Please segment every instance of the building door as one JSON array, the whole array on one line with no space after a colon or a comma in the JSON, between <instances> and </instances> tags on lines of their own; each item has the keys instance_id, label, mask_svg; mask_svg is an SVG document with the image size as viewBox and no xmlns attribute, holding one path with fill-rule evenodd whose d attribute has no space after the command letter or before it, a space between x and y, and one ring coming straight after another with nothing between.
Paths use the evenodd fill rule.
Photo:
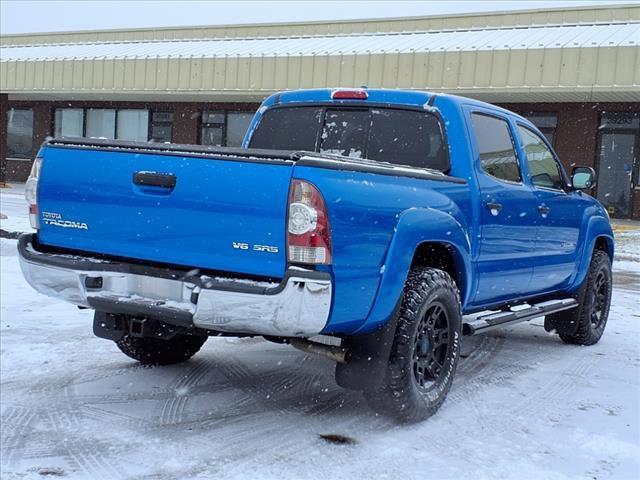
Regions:
<instances>
[{"instance_id":1,"label":"building door","mask_svg":"<svg viewBox=\"0 0 640 480\"><path fill-rule=\"evenodd\" d=\"M598 172L597 198L605 206L612 217L621 218L629 218L632 214L634 188L638 183L638 179L640 139L640 112L632 113L619 113L602 113L599 128Z\"/></svg>"}]
</instances>

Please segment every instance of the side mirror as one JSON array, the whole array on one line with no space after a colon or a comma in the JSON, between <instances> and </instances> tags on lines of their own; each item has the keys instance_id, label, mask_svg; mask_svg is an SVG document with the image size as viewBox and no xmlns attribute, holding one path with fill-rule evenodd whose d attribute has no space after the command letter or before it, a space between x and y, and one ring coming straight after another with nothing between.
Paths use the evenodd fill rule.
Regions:
<instances>
[{"instance_id":1,"label":"side mirror","mask_svg":"<svg viewBox=\"0 0 640 480\"><path fill-rule=\"evenodd\" d=\"M572 185L574 189L579 190L585 190L590 189L594 187L596 183L596 174L593 168L586 166L575 166L572 171Z\"/></svg>"}]
</instances>

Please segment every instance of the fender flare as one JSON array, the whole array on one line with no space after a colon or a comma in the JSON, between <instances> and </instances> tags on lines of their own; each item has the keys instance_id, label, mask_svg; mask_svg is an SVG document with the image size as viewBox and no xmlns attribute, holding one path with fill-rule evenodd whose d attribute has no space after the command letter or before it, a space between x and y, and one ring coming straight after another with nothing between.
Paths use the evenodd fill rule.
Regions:
<instances>
[{"instance_id":1,"label":"fender flare","mask_svg":"<svg viewBox=\"0 0 640 480\"><path fill-rule=\"evenodd\" d=\"M614 238L612 229L608 220L602 216L592 216L588 219L586 229L585 238L582 249L579 255L579 261L575 276L571 285L570 292L580 288L588 272L591 260L596 244L598 238L604 238L607 242L607 252L612 262L614 257Z\"/></svg>"},{"instance_id":2,"label":"fender flare","mask_svg":"<svg viewBox=\"0 0 640 480\"><path fill-rule=\"evenodd\" d=\"M464 226L453 216L442 211L429 208L411 208L400 214L393 237L385 257L381 280L371 309L365 322L355 334L369 333L388 323L393 317L394 310L402 293L416 251L421 244L428 242L444 244L452 248L458 274L456 280L460 289L462 305L466 304L471 290L471 250L470 239Z\"/></svg>"}]
</instances>

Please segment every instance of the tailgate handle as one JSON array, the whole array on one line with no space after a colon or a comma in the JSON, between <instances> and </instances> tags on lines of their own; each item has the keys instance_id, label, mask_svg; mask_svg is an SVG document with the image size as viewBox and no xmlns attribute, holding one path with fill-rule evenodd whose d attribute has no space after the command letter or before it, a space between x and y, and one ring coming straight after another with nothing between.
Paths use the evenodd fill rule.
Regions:
<instances>
[{"instance_id":1,"label":"tailgate handle","mask_svg":"<svg viewBox=\"0 0 640 480\"><path fill-rule=\"evenodd\" d=\"M133 174L133 181L136 185L160 187L164 188L173 189L176 184L176 175L169 173L150 172L140 171Z\"/></svg>"}]
</instances>

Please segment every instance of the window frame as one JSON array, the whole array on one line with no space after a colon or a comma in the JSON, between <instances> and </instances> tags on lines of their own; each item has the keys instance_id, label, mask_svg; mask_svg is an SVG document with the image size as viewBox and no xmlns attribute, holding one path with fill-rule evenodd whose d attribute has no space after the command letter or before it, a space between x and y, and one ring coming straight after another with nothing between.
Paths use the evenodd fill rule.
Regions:
<instances>
[{"instance_id":1,"label":"window frame","mask_svg":"<svg viewBox=\"0 0 640 480\"><path fill-rule=\"evenodd\" d=\"M215 126L220 126L222 131L221 140L221 146L226 146L227 137L227 125L226 127L227 119L227 111L224 109L209 109L205 108L200 111L198 126L198 144L203 146L203 132L204 128L219 128ZM223 122L205 122L204 119L205 114L210 114L212 113L223 114ZM208 144L204 146L209 146L216 147L216 145L210 145Z\"/></svg>"},{"instance_id":2,"label":"window frame","mask_svg":"<svg viewBox=\"0 0 640 480\"><path fill-rule=\"evenodd\" d=\"M287 104L282 104L270 106L265 112L261 113L258 121L251 130L251 136L249 139L249 147L250 149L254 133L260 125L265 114L270 111L280 109L313 107L321 109L320 127L317 133L314 148L314 152L318 153L321 143L323 130L325 123L327 110L363 110L380 109L410 111L422 113L433 116L436 118L442 137L443 147L447 168L443 171L427 168L429 167L418 167L402 164L392 164L405 168L412 168L417 170L436 171L450 176L451 168L452 170L451 158L448 146L449 144L447 131L445 127L445 122L441 114L438 110L426 110L423 106L405 105L390 105L385 103L375 102L360 103L347 101L338 103L330 101L319 101L317 102L303 102ZM369 160L373 162L384 163L377 160L368 159L366 156L361 159L353 159L356 160ZM368 141L367 139L366 151L368 154ZM371 126L367 125L367 135L370 127ZM351 157L343 157L347 159Z\"/></svg>"},{"instance_id":3,"label":"window frame","mask_svg":"<svg viewBox=\"0 0 640 480\"><path fill-rule=\"evenodd\" d=\"M83 125L82 126L82 138L90 138L86 136L87 132L87 110L114 110L115 114L114 127L114 136L113 140L118 140L117 136L118 128L118 112L125 110L145 110L149 113L149 118L147 126L147 143L150 138L151 115L154 110L150 108L140 108L120 107L122 108L115 107L111 108L86 106L81 107L65 106L54 106L52 110L51 121L50 127L52 127L50 134L55 135L56 126L55 122L56 116L56 111L68 109L73 110L82 110Z\"/></svg>"},{"instance_id":4,"label":"window frame","mask_svg":"<svg viewBox=\"0 0 640 480\"><path fill-rule=\"evenodd\" d=\"M557 189L557 188L541 186L535 184L529 168L529 162L519 131L518 135L520 142L520 148L521 148L527 164L527 172L532 187L536 189L557 192L561 192L567 194L570 190L568 178L566 173L557 155L545 136L541 133L536 132L536 128L517 120L516 125L525 129L541 140L550 152L558 170L558 171L563 188Z\"/></svg>"},{"instance_id":5,"label":"window frame","mask_svg":"<svg viewBox=\"0 0 640 480\"><path fill-rule=\"evenodd\" d=\"M477 152L477 163L482 172L490 178L503 183L516 186L525 186L523 171L522 159L519 153L519 149L514 138L514 133L510 119L506 116L502 116L493 112L488 112L484 110L477 110L475 109L470 111L469 116L471 130L473 134L473 139ZM520 179L519 181L515 181L499 178L492 175L483 168L480 156L481 155L476 133L473 124L473 115L475 114L485 116L502 121L506 123L515 157Z\"/></svg>"}]
</instances>

